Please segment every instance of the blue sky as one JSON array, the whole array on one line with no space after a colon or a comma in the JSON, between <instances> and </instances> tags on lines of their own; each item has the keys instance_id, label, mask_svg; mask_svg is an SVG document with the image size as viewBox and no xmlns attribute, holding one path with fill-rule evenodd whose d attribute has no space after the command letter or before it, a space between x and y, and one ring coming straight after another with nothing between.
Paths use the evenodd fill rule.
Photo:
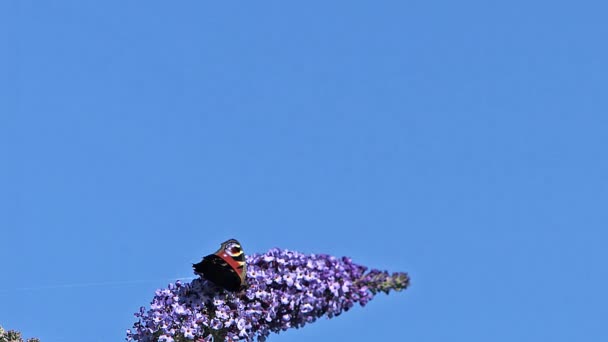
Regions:
<instances>
[{"instance_id":1,"label":"blue sky","mask_svg":"<svg viewBox=\"0 0 608 342\"><path fill-rule=\"evenodd\" d=\"M191 276L191 264L229 238L239 238L248 254L278 247L307 252L350 256L359 264L411 274L412 288L402 293L376 297L367 307L270 338L274 341L540 341L607 340L608 234L608 90L607 5L600 1L306 1L220 2L198 1L8 1L0 2L0 263L0 324L49 341L120 341L134 320L133 313L171 279Z\"/></svg>"}]
</instances>

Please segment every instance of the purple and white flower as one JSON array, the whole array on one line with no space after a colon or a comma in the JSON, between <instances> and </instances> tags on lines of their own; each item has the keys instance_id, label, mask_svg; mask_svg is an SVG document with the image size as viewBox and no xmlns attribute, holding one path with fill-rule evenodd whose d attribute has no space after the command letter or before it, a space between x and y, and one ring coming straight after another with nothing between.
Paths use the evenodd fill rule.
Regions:
<instances>
[{"instance_id":1,"label":"purple and white flower","mask_svg":"<svg viewBox=\"0 0 608 342\"><path fill-rule=\"evenodd\" d=\"M149 309L141 308L135 315L138 319L133 328L127 331L127 340L145 342L168 341L254 341L265 341L269 334L303 326L323 316L334 317L351 308L356 302L363 306L378 292L401 291L409 286L409 276L405 273L389 273L385 271L373 270L367 271L366 267L352 263L350 258L338 258L327 255L308 255L288 250L272 249L266 253L247 256L247 289L234 293L223 290L203 279L196 279L190 283L177 282L169 285L167 289L157 290Z\"/></svg>"}]
</instances>

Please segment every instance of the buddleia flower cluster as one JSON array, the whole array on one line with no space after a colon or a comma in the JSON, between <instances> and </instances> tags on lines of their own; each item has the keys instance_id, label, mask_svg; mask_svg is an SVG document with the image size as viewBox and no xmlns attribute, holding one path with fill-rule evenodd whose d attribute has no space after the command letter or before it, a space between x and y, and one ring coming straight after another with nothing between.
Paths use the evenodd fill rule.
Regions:
<instances>
[{"instance_id":1,"label":"buddleia flower cluster","mask_svg":"<svg viewBox=\"0 0 608 342\"><path fill-rule=\"evenodd\" d=\"M20 332L13 330L5 331L0 325L0 342L22 342L24 341ZM31 338L26 340L28 341L26 342L40 342L40 340L36 338Z\"/></svg>"},{"instance_id":2,"label":"buddleia flower cluster","mask_svg":"<svg viewBox=\"0 0 608 342\"><path fill-rule=\"evenodd\" d=\"M265 341L271 332L277 333L292 328L299 328L324 316L331 318L349 310L357 303L363 307L379 292L387 293L407 289L410 280L406 273L389 273L385 271L373 270L368 271L366 267L353 263L348 257L339 258L321 254L308 255L288 250L272 249L266 253L247 256L247 287L239 292L229 292L221 289L204 279L196 279L189 283L177 282L169 284L168 288L157 290L149 308L142 307L135 315L138 319L132 329L127 330L127 341L156 342L215 341Z\"/></svg>"}]
</instances>

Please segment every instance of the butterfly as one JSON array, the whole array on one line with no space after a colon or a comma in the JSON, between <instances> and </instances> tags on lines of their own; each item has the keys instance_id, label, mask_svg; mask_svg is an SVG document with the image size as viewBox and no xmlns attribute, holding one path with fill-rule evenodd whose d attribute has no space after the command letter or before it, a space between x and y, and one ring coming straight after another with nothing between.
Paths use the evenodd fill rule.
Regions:
<instances>
[{"instance_id":1,"label":"butterfly","mask_svg":"<svg viewBox=\"0 0 608 342\"><path fill-rule=\"evenodd\" d=\"M222 243L220 247L215 253L205 256L202 261L193 265L194 273L229 291L237 291L247 286L246 279L246 266L245 255L240 243L235 239L231 239Z\"/></svg>"}]
</instances>

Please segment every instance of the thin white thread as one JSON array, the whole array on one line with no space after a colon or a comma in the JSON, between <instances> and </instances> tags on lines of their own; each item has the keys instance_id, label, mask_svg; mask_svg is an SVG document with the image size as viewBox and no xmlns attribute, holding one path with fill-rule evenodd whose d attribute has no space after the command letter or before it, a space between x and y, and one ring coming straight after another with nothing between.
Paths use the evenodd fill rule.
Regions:
<instances>
[{"instance_id":1,"label":"thin white thread","mask_svg":"<svg viewBox=\"0 0 608 342\"><path fill-rule=\"evenodd\" d=\"M11 289L0 289L0 295L4 294L8 294L13 292L24 291L32 291L53 290L60 289L77 288L112 286L129 285L143 283L153 283L163 281L168 281L172 282L178 280L192 280L197 278L195 277L177 277L172 279L142 280L111 281L101 282L79 283L75 283L55 285L40 286L28 287L23 287Z\"/></svg>"}]
</instances>

